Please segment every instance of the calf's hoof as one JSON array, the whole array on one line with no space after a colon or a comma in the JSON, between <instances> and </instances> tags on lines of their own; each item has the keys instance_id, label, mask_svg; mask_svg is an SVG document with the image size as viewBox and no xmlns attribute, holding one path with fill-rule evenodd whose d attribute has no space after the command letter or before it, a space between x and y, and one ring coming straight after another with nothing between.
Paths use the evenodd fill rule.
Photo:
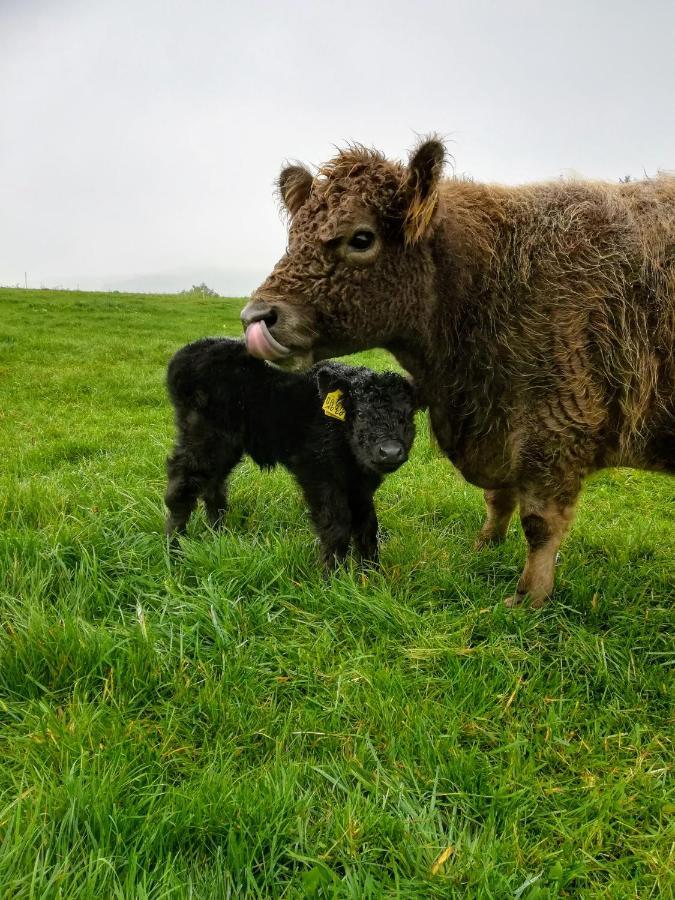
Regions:
<instances>
[{"instance_id":1,"label":"calf's hoof","mask_svg":"<svg viewBox=\"0 0 675 900\"><path fill-rule=\"evenodd\" d=\"M219 505L213 504L206 504L206 509L205 509L207 521L210 528L215 531L221 530L224 528L228 510L228 506L225 502Z\"/></svg>"},{"instance_id":2,"label":"calf's hoof","mask_svg":"<svg viewBox=\"0 0 675 900\"><path fill-rule=\"evenodd\" d=\"M324 577L328 578L337 573L337 571L345 566L347 558L347 553L335 552L322 553L322 569Z\"/></svg>"},{"instance_id":3,"label":"calf's hoof","mask_svg":"<svg viewBox=\"0 0 675 900\"><path fill-rule=\"evenodd\" d=\"M223 515L215 517L207 517L208 526L211 530L215 532L219 532L223 530L225 526L225 517Z\"/></svg>"},{"instance_id":4,"label":"calf's hoof","mask_svg":"<svg viewBox=\"0 0 675 900\"><path fill-rule=\"evenodd\" d=\"M379 546L376 544L370 544L366 546L356 546L355 555L358 561L359 566L367 568L379 568L380 564L379 551Z\"/></svg>"},{"instance_id":5,"label":"calf's hoof","mask_svg":"<svg viewBox=\"0 0 675 900\"><path fill-rule=\"evenodd\" d=\"M173 559L178 558L182 555L182 547L179 539L179 535L176 531L166 535L166 546L169 557Z\"/></svg>"},{"instance_id":6,"label":"calf's hoof","mask_svg":"<svg viewBox=\"0 0 675 900\"><path fill-rule=\"evenodd\" d=\"M169 540L176 538L180 535L185 533L187 526L187 518L170 513L165 520L165 525L164 529L165 535Z\"/></svg>"}]
</instances>

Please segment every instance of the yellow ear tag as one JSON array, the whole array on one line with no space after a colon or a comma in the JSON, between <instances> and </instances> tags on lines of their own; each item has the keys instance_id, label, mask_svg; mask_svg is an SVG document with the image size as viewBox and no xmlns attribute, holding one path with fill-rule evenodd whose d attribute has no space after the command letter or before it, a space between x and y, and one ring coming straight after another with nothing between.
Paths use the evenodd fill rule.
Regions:
<instances>
[{"instance_id":1,"label":"yellow ear tag","mask_svg":"<svg viewBox=\"0 0 675 900\"><path fill-rule=\"evenodd\" d=\"M332 417L344 421L346 418L346 412L340 398L342 397L342 391L338 389L338 390L328 393L326 396L322 407L326 416Z\"/></svg>"}]
</instances>

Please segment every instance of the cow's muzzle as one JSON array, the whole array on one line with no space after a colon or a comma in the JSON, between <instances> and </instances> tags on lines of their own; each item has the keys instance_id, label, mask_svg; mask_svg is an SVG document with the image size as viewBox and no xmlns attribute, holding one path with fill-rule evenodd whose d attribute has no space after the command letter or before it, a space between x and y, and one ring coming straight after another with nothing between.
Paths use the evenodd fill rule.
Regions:
<instances>
[{"instance_id":1,"label":"cow's muzzle","mask_svg":"<svg viewBox=\"0 0 675 900\"><path fill-rule=\"evenodd\" d=\"M275 307L265 301L250 301L240 315L245 331L247 348L249 353L256 358L274 361L279 361L291 355L292 351L274 336L270 330L277 323L278 313Z\"/></svg>"},{"instance_id":2,"label":"cow's muzzle","mask_svg":"<svg viewBox=\"0 0 675 900\"><path fill-rule=\"evenodd\" d=\"M275 362L285 367L306 368L313 362L312 349L316 335L312 326L313 316L311 309L299 302L291 304L286 301L255 294L242 311L240 316L245 331L247 348L250 354L258 358Z\"/></svg>"}]
</instances>

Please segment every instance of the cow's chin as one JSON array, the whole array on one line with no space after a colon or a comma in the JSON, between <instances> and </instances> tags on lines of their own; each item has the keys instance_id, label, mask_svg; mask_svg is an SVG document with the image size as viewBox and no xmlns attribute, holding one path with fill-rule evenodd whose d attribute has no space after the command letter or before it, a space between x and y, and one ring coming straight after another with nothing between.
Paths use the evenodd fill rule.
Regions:
<instances>
[{"instance_id":1,"label":"cow's chin","mask_svg":"<svg viewBox=\"0 0 675 900\"><path fill-rule=\"evenodd\" d=\"M284 371L297 372L303 371L311 367L315 361L314 352L310 350L294 351L287 357L273 361L273 364Z\"/></svg>"},{"instance_id":2,"label":"cow's chin","mask_svg":"<svg viewBox=\"0 0 675 900\"><path fill-rule=\"evenodd\" d=\"M315 363L319 361L347 356L360 352L365 349L362 345L346 340L342 341L333 341L329 344L316 344L313 348L313 356Z\"/></svg>"},{"instance_id":3,"label":"cow's chin","mask_svg":"<svg viewBox=\"0 0 675 900\"><path fill-rule=\"evenodd\" d=\"M290 354L286 357L274 360L274 365L286 371L303 371L309 368L316 362L350 355L360 350L359 346L355 346L350 342L338 342L327 345L316 345L306 348L290 348Z\"/></svg>"}]
</instances>

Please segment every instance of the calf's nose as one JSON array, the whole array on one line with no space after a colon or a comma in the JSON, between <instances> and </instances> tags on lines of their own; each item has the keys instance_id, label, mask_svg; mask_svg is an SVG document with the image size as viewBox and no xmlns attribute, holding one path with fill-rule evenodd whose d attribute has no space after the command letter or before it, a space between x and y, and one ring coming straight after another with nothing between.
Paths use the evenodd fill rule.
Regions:
<instances>
[{"instance_id":1,"label":"calf's nose","mask_svg":"<svg viewBox=\"0 0 675 900\"><path fill-rule=\"evenodd\" d=\"M245 331L252 323L263 320L268 325L273 325L277 318L277 313L273 306L265 302L252 300L245 306L240 315L241 321Z\"/></svg>"},{"instance_id":2,"label":"calf's nose","mask_svg":"<svg viewBox=\"0 0 675 900\"><path fill-rule=\"evenodd\" d=\"M388 440L379 445L378 454L380 461L390 464L403 462L405 459L405 450L400 442L392 440Z\"/></svg>"}]
</instances>

